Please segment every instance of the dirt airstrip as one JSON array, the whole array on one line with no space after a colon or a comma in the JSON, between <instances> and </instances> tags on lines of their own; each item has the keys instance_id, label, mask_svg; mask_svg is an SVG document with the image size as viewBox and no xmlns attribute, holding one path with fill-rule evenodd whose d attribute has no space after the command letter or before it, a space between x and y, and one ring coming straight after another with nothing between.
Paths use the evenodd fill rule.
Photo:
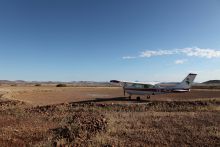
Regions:
<instances>
[{"instance_id":1,"label":"dirt airstrip","mask_svg":"<svg viewBox=\"0 0 220 147\"><path fill-rule=\"evenodd\" d=\"M73 102L86 102L92 101L106 103L132 103L135 101L128 101L124 100L122 88L118 87L53 87L55 86L47 87L14 87L8 86L10 87L0 87L0 95L4 98L13 99L29 103L33 105L44 105L64 103ZM151 96L150 101L171 101L192 100L209 99L220 98L220 90L198 89L194 89L190 92L184 93L175 93ZM144 97L142 97L142 100L148 100ZM136 96L133 96L132 99L136 99Z\"/></svg>"}]
</instances>

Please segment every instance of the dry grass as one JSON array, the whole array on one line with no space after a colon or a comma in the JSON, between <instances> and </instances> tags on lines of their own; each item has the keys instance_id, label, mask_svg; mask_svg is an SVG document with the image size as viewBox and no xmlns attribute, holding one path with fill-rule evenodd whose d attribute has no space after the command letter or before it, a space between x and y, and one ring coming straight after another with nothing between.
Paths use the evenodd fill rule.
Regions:
<instances>
[{"instance_id":1,"label":"dry grass","mask_svg":"<svg viewBox=\"0 0 220 147\"><path fill-rule=\"evenodd\" d=\"M115 112L107 114L110 121L109 127L107 133L103 133L98 135L94 138L94 146L110 145L121 146L143 146L147 145L152 146L180 146L178 145L187 146L216 146L220 145L220 117L218 113L219 112L156 112L155 111L143 113L144 112L132 112L128 113L124 112Z\"/></svg>"},{"instance_id":2,"label":"dry grass","mask_svg":"<svg viewBox=\"0 0 220 147\"><path fill-rule=\"evenodd\" d=\"M3 89L0 93L0 146L58 146L62 145L77 146L220 146L220 101L218 97L220 97L219 91L202 91L194 90L193 92L183 95L176 94L166 95L163 97L153 97L152 100L143 100L137 103L135 100L130 100L120 97L112 97L121 95L121 89L117 88L71 88L67 87L63 88L49 87L21 87L8 87ZM27 103L30 99L39 104L40 100L44 106L38 106ZM16 100L9 100L6 98L22 99L27 100L27 102L23 102ZM52 105L44 105L54 100L56 103ZM98 94L104 97L96 99ZM66 101L66 103L58 104L57 103ZM72 100L74 102L67 103Z\"/></svg>"},{"instance_id":3,"label":"dry grass","mask_svg":"<svg viewBox=\"0 0 220 147\"><path fill-rule=\"evenodd\" d=\"M0 113L2 119L0 119L0 142L1 146L22 146L26 145L31 146L53 146L65 145L90 146L150 146L177 146L181 145L186 146L220 146L220 116L219 109L213 109L212 106L219 108L219 101L187 102L174 102L170 104L172 102L151 102L151 104L132 104L128 105L122 104L98 104L94 103L84 104L77 104L73 103L67 104L53 105L34 107L18 101L5 101L0 103L1 104ZM195 108L191 109L193 104Z\"/></svg>"},{"instance_id":4,"label":"dry grass","mask_svg":"<svg viewBox=\"0 0 220 147\"><path fill-rule=\"evenodd\" d=\"M98 132L105 130L107 124L105 118L102 114L95 110L81 107L73 107L70 105L60 105L37 107L33 107L22 102L16 101L0 101L0 116L1 114L0 123L0 146L50 146L57 145L55 146L64 145L84 145L88 144L88 140Z\"/></svg>"}]
</instances>

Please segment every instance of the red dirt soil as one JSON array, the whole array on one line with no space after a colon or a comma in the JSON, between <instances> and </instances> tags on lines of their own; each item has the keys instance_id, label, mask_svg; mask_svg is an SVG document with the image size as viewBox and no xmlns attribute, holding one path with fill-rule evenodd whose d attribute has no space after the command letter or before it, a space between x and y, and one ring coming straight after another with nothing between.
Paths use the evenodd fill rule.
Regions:
<instances>
[{"instance_id":1,"label":"red dirt soil","mask_svg":"<svg viewBox=\"0 0 220 147\"><path fill-rule=\"evenodd\" d=\"M125 100L123 97L123 92L122 88L114 87L1 87L0 89L0 93L4 99L5 98L14 99L26 102L35 105L45 105L63 103L73 102L90 101L99 101L107 103L129 103L133 101ZM171 101L176 100L174 101L189 100L193 100L208 99L212 98L216 99L220 99L220 90L204 90L194 89L189 92L185 93L172 93L168 94L158 95L151 96L150 102L151 101L160 100L167 101ZM140 99L147 100L144 96ZM132 99L136 99L136 96L132 96ZM120 99L124 99L121 102Z\"/></svg>"}]
</instances>

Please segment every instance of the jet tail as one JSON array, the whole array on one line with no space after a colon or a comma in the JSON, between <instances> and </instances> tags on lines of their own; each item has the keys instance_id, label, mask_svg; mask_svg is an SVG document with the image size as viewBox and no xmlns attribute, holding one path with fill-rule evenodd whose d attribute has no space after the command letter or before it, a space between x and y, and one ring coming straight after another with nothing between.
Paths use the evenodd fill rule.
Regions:
<instances>
[{"instance_id":1,"label":"jet tail","mask_svg":"<svg viewBox=\"0 0 220 147\"><path fill-rule=\"evenodd\" d=\"M183 81L175 86L175 88L188 89L190 89L196 76L198 75L196 74L190 73Z\"/></svg>"}]
</instances>

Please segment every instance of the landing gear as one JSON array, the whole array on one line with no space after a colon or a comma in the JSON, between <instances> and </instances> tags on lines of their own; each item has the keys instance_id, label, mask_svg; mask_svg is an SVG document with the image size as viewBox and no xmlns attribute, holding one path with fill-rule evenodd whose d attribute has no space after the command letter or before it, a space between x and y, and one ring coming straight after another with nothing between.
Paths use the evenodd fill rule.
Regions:
<instances>
[{"instance_id":1,"label":"landing gear","mask_svg":"<svg viewBox=\"0 0 220 147\"><path fill-rule=\"evenodd\" d=\"M128 98L129 98L130 101L131 99L131 95L130 94Z\"/></svg>"},{"instance_id":2,"label":"landing gear","mask_svg":"<svg viewBox=\"0 0 220 147\"><path fill-rule=\"evenodd\" d=\"M138 100L136 101L140 101L140 97L135 98Z\"/></svg>"},{"instance_id":3,"label":"landing gear","mask_svg":"<svg viewBox=\"0 0 220 147\"><path fill-rule=\"evenodd\" d=\"M150 96L147 96L147 99L150 99Z\"/></svg>"}]
</instances>

